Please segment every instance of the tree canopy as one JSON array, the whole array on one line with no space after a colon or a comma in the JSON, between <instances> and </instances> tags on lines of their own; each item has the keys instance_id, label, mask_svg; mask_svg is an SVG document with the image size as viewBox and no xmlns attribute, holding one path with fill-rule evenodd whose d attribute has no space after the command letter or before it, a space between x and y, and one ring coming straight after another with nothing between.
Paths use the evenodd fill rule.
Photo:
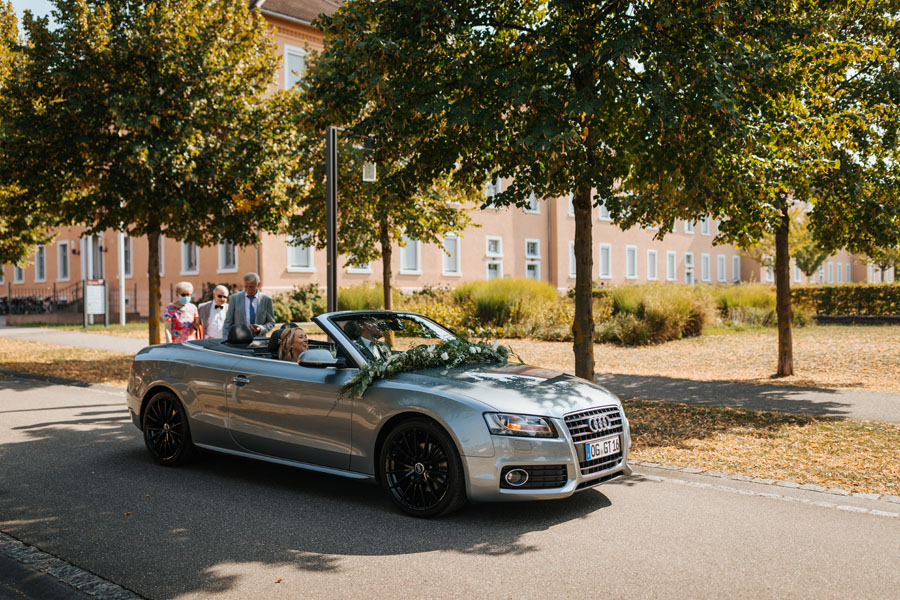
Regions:
<instances>
[{"instance_id":1,"label":"tree canopy","mask_svg":"<svg viewBox=\"0 0 900 600\"><path fill-rule=\"evenodd\" d=\"M0 108L4 131L0 145L0 178L18 185L15 201L54 216L58 223L85 225L89 231L117 229L134 236L147 235L150 253L150 343L159 343L159 299L158 236L204 244L227 240L240 244L257 243L260 231L282 229L294 207L292 199L295 122L285 93L268 94L278 62L275 44L264 20L248 10L244 0L55 0L54 23L26 16L27 42L18 45L17 56Z\"/></svg>"}]
</instances>

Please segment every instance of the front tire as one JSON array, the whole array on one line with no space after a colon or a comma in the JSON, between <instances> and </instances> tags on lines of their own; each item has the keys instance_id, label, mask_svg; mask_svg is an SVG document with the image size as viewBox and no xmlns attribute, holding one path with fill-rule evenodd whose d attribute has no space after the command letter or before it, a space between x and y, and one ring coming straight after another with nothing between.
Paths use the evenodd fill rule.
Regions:
<instances>
[{"instance_id":1,"label":"front tire","mask_svg":"<svg viewBox=\"0 0 900 600\"><path fill-rule=\"evenodd\" d=\"M144 411L142 422L142 429L146 446L152 458L159 464L166 466L177 466L187 463L193 456L195 447L193 445L186 413L178 398L170 392L159 392L150 399Z\"/></svg>"},{"instance_id":2,"label":"front tire","mask_svg":"<svg viewBox=\"0 0 900 600\"><path fill-rule=\"evenodd\" d=\"M466 503L464 473L460 456L451 438L440 426L427 419L412 419L401 423L389 432L380 451L379 462L379 478L383 487L395 504L406 513L415 517L426 518L449 514L461 508Z\"/></svg>"}]
</instances>

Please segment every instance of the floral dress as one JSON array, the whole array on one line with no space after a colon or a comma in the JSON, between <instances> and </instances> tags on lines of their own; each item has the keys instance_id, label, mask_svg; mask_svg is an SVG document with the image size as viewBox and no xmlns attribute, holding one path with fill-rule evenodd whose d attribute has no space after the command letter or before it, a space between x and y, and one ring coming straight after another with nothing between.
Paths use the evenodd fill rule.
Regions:
<instances>
[{"instance_id":1,"label":"floral dress","mask_svg":"<svg viewBox=\"0 0 900 600\"><path fill-rule=\"evenodd\" d=\"M179 307L174 304L170 304L167 308L164 317L164 321L171 321L172 325L172 338L173 342L181 342L195 338L195 329L193 325L195 319L198 315L198 308L192 302Z\"/></svg>"}]
</instances>

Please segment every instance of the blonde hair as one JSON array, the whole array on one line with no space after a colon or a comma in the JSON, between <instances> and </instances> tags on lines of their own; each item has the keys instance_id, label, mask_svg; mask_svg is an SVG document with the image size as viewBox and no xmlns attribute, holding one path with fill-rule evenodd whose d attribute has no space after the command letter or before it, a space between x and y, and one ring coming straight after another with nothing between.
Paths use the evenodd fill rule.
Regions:
<instances>
[{"instance_id":1,"label":"blonde hair","mask_svg":"<svg viewBox=\"0 0 900 600\"><path fill-rule=\"evenodd\" d=\"M185 293L189 295L193 293L193 285L187 281L177 282L174 289L176 294L179 295Z\"/></svg>"},{"instance_id":2,"label":"blonde hair","mask_svg":"<svg viewBox=\"0 0 900 600\"><path fill-rule=\"evenodd\" d=\"M283 331L279 340L278 355L279 360L294 360L292 356L292 351L293 339L298 332L302 334L304 338L308 340L308 336L304 330L298 327L291 327Z\"/></svg>"}]
</instances>

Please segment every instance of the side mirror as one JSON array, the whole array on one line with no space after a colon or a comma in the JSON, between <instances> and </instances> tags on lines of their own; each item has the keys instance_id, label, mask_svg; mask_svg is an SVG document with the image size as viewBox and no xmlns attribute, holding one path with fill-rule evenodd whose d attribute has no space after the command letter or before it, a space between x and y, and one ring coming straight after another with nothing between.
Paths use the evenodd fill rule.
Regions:
<instances>
[{"instance_id":1,"label":"side mirror","mask_svg":"<svg viewBox=\"0 0 900 600\"><path fill-rule=\"evenodd\" d=\"M305 350L300 356L298 362L299 366L314 368L337 367L340 365L341 359L333 357L330 351L320 348Z\"/></svg>"}]
</instances>

